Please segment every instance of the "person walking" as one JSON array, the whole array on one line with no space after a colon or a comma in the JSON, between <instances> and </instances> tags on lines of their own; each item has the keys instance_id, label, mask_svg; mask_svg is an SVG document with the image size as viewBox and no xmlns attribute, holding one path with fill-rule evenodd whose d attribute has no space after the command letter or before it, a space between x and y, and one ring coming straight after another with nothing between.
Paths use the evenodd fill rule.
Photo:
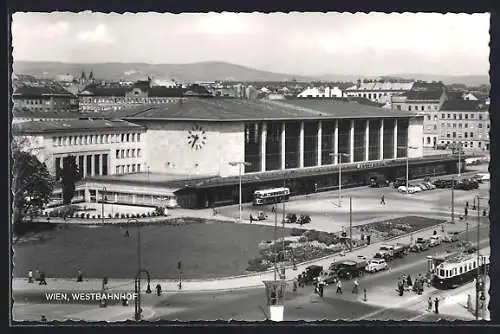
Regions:
<instances>
[{"instance_id":1,"label":"person walking","mask_svg":"<svg viewBox=\"0 0 500 334\"><path fill-rule=\"evenodd\" d=\"M337 287L336 294L342 294L342 283L340 279L337 282Z\"/></svg>"},{"instance_id":2,"label":"person walking","mask_svg":"<svg viewBox=\"0 0 500 334\"><path fill-rule=\"evenodd\" d=\"M433 304L432 299L429 295L428 302L428 304L427 311L431 312L432 310L432 306Z\"/></svg>"},{"instance_id":3,"label":"person walking","mask_svg":"<svg viewBox=\"0 0 500 334\"><path fill-rule=\"evenodd\" d=\"M77 273L77 282L82 282L83 280L83 274L81 270L78 270Z\"/></svg>"},{"instance_id":4,"label":"person walking","mask_svg":"<svg viewBox=\"0 0 500 334\"><path fill-rule=\"evenodd\" d=\"M410 287L414 284L411 283L413 283L411 279L411 275L410 277L409 273L406 279L406 283L408 287Z\"/></svg>"},{"instance_id":5,"label":"person walking","mask_svg":"<svg viewBox=\"0 0 500 334\"><path fill-rule=\"evenodd\" d=\"M439 314L439 300L437 296L434 301L435 307L435 313L438 314Z\"/></svg>"},{"instance_id":6,"label":"person walking","mask_svg":"<svg viewBox=\"0 0 500 334\"><path fill-rule=\"evenodd\" d=\"M469 203L467 200L466 203L465 207L468 208L469 207Z\"/></svg>"},{"instance_id":7,"label":"person walking","mask_svg":"<svg viewBox=\"0 0 500 334\"><path fill-rule=\"evenodd\" d=\"M354 281L352 293L357 295L358 293L358 291L359 283L357 279L354 280Z\"/></svg>"},{"instance_id":8,"label":"person walking","mask_svg":"<svg viewBox=\"0 0 500 334\"><path fill-rule=\"evenodd\" d=\"M161 285L159 284L158 283L156 287L157 295L158 296L160 296L162 291Z\"/></svg>"},{"instance_id":9,"label":"person walking","mask_svg":"<svg viewBox=\"0 0 500 334\"><path fill-rule=\"evenodd\" d=\"M45 280L45 275L44 271L40 271L40 280L39 285L47 285L46 278Z\"/></svg>"},{"instance_id":10,"label":"person walking","mask_svg":"<svg viewBox=\"0 0 500 334\"><path fill-rule=\"evenodd\" d=\"M28 275L28 283L33 283L33 271L31 270L29 270Z\"/></svg>"},{"instance_id":11,"label":"person walking","mask_svg":"<svg viewBox=\"0 0 500 334\"><path fill-rule=\"evenodd\" d=\"M385 199L385 197L383 193L381 197L381 202L380 203L381 205L385 205L386 204Z\"/></svg>"}]
</instances>

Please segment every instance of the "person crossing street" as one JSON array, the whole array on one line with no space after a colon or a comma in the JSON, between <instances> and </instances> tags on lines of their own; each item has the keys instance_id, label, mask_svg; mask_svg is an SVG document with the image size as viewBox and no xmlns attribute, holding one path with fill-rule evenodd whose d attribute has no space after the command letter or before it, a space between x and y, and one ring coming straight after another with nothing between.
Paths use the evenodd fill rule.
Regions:
<instances>
[{"instance_id":1,"label":"person crossing street","mask_svg":"<svg viewBox=\"0 0 500 334\"><path fill-rule=\"evenodd\" d=\"M352 293L354 294L358 294L359 284L358 280L356 279L355 279L353 284L353 288Z\"/></svg>"},{"instance_id":2,"label":"person crossing street","mask_svg":"<svg viewBox=\"0 0 500 334\"><path fill-rule=\"evenodd\" d=\"M337 282L337 287L336 294L342 294L342 283L340 279Z\"/></svg>"},{"instance_id":3,"label":"person crossing street","mask_svg":"<svg viewBox=\"0 0 500 334\"><path fill-rule=\"evenodd\" d=\"M380 203L381 205L385 205L386 204L385 199L385 197L383 193L381 197L381 202Z\"/></svg>"}]
</instances>

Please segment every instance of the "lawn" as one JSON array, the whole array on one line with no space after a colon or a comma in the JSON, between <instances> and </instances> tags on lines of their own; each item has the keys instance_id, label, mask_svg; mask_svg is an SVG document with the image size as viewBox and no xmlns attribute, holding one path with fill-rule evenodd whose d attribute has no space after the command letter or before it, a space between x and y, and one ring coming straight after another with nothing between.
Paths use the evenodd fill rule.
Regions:
<instances>
[{"instance_id":1,"label":"lawn","mask_svg":"<svg viewBox=\"0 0 500 334\"><path fill-rule=\"evenodd\" d=\"M182 261L183 278L208 278L244 274L249 260L259 255L258 243L263 240L273 240L274 228L265 226L216 222L181 224L177 226L154 224L146 225L141 228L142 259L143 267L149 271L152 277L161 278L178 278L177 262ZM14 277L26 276L29 270L44 270L47 277L75 277L77 270L81 269L86 277L106 278L134 277L137 271L137 227L105 226L61 226L55 230L42 232L43 239L14 244ZM126 230L130 232L126 238ZM285 235L290 235L288 229Z\"/></svg>"}]
</instances>

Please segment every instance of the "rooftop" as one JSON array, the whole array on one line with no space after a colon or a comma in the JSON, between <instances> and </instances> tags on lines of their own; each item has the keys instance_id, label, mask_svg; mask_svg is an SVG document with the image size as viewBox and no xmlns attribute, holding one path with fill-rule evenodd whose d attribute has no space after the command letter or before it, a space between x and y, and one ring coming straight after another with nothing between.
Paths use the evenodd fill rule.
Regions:
<instances>
[{"instance_id":1,"label":"rooftop","mask_svg":"<svg viewBox=\"0 0 500 334\"><path fill-rule=\"evenodd\" d=\"M42 111L34 111L24 108L13 108L12 113L13 117L19 118L48 119L56 118L67 119L77 119L83 115L77 111L67 112L62 112L52 111L48 112Z\"/></svg>"},{"instance_id":2,"label":"rooftop","mask_svg":"<svg viewBox=\"0 0 500 334\"><path fill-rule=\"evenodd\" d=\"M130 115L124 118L131 120L142 120L205 121L224 121L293 120L301 119L305 120L351 118L378 118L382 117L393 118L400 117L404 118L415 116L415 113L405 112L394 113L389 110L361 104L354 102L343 102L332 100L297 100L265 101L238 99L196 98L180 99L178 103L173 103L158 105L144 105L129 109Z\"/></svg>"},{"instance_id":3,"label":"rooftop","mask_svg":"<svg viewBox=\"0 0 500 334\"><path fill-rule=\"evenodd\" d=\"M45 96L49 97L51 96L66 97L71 98L75 96L58 84L47 82L39 83L35 82L30 84L22 84L18 86L15 90L13 94L14 97L41 97Z\"/></svg>"},{"instance_id":4,"label":"rooftop","mask_svg":"<svg viewBox=\"0 0 500 334\"><path fill-rule=\"evenodd\" d=\"M348 91L395 91L408 90L412 89L414 83L412 82L406 83L408 82L367 82L352 86L346 89Z\"/></svg>"},{"instance_id":5,"label":"rooftop","mask_svg":"<svg viewBox=\"0 0 500 334\"><path fill-rule=\"evenodd\" d=\"M30 121L12 124L12 132L16 135L30 135L50 133L60 133L80 131L97 131L107 129L134 129L132 128L142 129L145 127L122 120L94 120L72 119L68 119L66 120L58 120L41 122L37 121Z\"/></svg>"},{"instance_id":6,"label":"rooftop","mask_svg":"<svg viewBox=\"0 0 500 334\"><path fill-rule=\"evenodd\" d=\"M448 110L453 111L486 111L488 110L488 106L484 104L484 102L477 100L446 100L442 106L441 110L446 111Z\"/></svg>"},{"instance_id":7,"label":"rooftop","mask_svg":"<svg viewBox=\"0 0 500 334\"><path fill-rule=\"evenodd\" d=\"M429 90L412 90L405 93L406 98L407 96L407 101L423 101L436 100L440 100L441 97L443 93L443 91L438 89L431 89Z\"/></svg>"}]
</instances>

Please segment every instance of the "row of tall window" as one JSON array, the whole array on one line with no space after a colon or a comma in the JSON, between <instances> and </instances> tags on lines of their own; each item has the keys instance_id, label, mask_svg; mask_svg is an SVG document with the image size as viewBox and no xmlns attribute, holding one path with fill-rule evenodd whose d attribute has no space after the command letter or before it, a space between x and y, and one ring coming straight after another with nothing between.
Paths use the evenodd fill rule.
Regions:
<instances>
[{"instance_id":1,"label":"row of tall window","mask_svg":"<svg viewBox=\"0 0 500 334\"><path fill-rule=\"evenodd\" d=\"M125 165L116 165L115 169L115 173L118 174L137 173L141 172L141 164L129 164Z\"/></svg>"},{"instance_id":2,"label":"row of tall window","mask_svg":"<svg viewBox=\"0 0 500 334\"><path fill-rule=\"evenodd\" d=\"M414 105L412 108L412 105L408 105L408 111L424 111L426 110L425 105ZM431 110L433 106L434 111L435 110L438 110L439 105L435 105L431 106L432 105L427 105L427 110Z\"/></svg>"},{"instance_id":3,"label":"row of tall window","mask_svg":"<svg viewBox=\"0 0 500 334\"><path fill-rule=\"evenodd\" d=\"M107 98L101 97L97 98L93 97L83 97L81 102L88 103L147 103L151 102L156 103L163 103L176 102L175 99L159 97L111 97Z\"/></svg>"},{"instance_id":4,"label":"row of tall window","mask_svg":"<svg viewBox=\"0 0 500 334\"><path fill-rule=\"evenodd\" d=\"M94 144L124 143L125 142L141 142L141 133L122 133L120 134L109 134L91 135L69 136L57 136L52 137L52 145L56 147L59 146L87 145Z\"/></svg>"},{"instance_id":5,"label":"row of tall window","mask_svg":"<svg viewBox=\"0 0 500 334\"><path fill-rule=\"evenodd\" d=\"M128 158L132 157L133 158L142 156L142 153L140 148L136 149L117 149L116 152L116 159L124 158Z\"/></svg>"}]
</instances>

